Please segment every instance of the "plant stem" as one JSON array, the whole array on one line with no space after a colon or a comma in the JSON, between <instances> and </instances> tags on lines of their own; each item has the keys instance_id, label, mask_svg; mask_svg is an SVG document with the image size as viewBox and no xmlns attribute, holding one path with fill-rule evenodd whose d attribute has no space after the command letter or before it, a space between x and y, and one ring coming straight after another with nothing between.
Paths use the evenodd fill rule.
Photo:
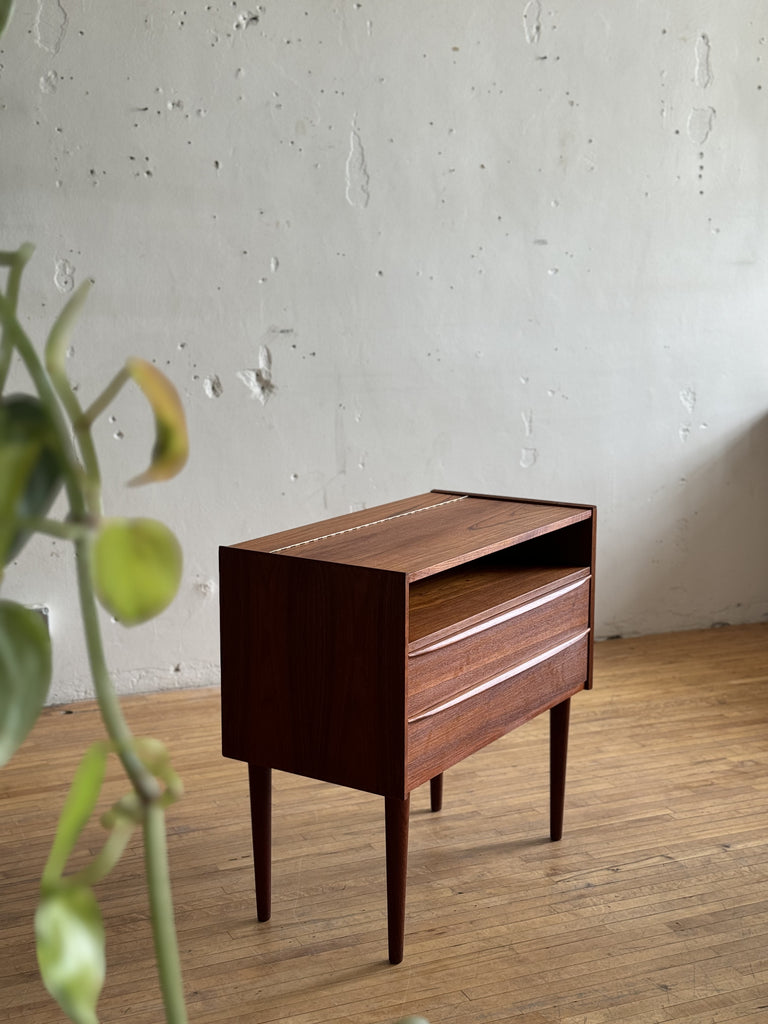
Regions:
<instances>
[{"instance_id":1,"label":"plant stem","mask_svg":"<svg viewBox=\"0 0 768 1024\"><path fill-rule=\"evenodd\" d=\"M71 521L62 521L43 518L20 519L20 524L24 529L60 539L73 541L87 536L89 527L80 523L75 523Z\"/></svg>"},{"instance_id":2,"label":"plant stem","mask_svg":"<svg viewBox=\"0 0 768 1024\"><path fill-rule=\"evenodd\" d=\"M87 867L72 875L67 876L65 881L58 880L59 885L65 884L74 886L83 885L92 886L107 876L118 862L132 834L134 827L134 823L125 821L113 826L101 850Z\"/></svg>"},{"instance_id":3,"label":"plant stem","mask_svg":"<svg viewBox=\"0 0 768 1024\"><path fill-rule=\"evenodd\" d=\"M145 808L144 831L146 871L156 958L167 1024L187 1024L187 1018L172 901L166 842L164 810L160 802L162 796L157 780L138 757L131 732L123 715L106 666L91 575L89 542L81 539L75 542L79 592L88 653L94 686L102 718L128 775Z\"/></svg>"},{"instance_id":4,"label":"plant stem","mask_svg":"<svg viewBox=\"0 0 768 1024\"><path fill-rule=\"evenodd\" d=\"M164 810L156 801L147 806L144 826L145 860L155 952L166 1017L169 1024L186 1024L187 1019L178 946L175 928L168 862Z\"/></svg>"},{"instance_id":5,"label":"plant stem","mask_svg":"<svg viewBox=\"0 0 768 1024\"><path fill-rule=\"evenodd\" d=\"M78 444L83 457L88 482L86 496L89 508L93 514L101 514L101 474L97 455L90 428L98 415L105 410L129 378L127 371L123 368L108 385L87 410L82 411L65 375L57 388L61 396L65 388L71 396L70 405L70 414Z\"/></svg>"},{"instance_id":6,"label":"plant stem","mask_svg":"<svg viewBox=\"0 0 768 1024\"><path fill-rule=\"evenodd\" d=\"M89 540L81 536L75 540L78 586L88 655L96 696L107 731L131 781L143 801L150 801L159 798L160 788L156 779L143 764L134 749L133 737L123 715L107 669L91 575L91 556ZM63 469L66 490L73 519L78 523L86 518L87 503L83 491L80 467L68 441L69 435L50 381L31 342L19 324L7 299L0 293L0 314L11 341L25 364L41 399L53 421L64 454Z\"/></svg>"},{"instance_id":7,"label":"plant stem","mask_svg":"<svg viewBox=\"0 0 768 1024\"><path fill-rule=\"evenodd\" d=\"M119 374L84 415L60 365L54 366L55 378L47 373L36 351L15 315L21 272L32 251L28 245L13 253L0 252L0 266L10 266L7 295L0 293L0 393L4 385L13 349L17 350L53 423L59 441L62 472L70 509L70 521L59 523L44 519L34 521L35 529L74 540L78 588L88 658L95 694L104 725L143 808L146 870L156 957L168 1024L186 1024L187 1019L172 903L166 841L162 786L150 767L142 760L120 704L107 667L92 577L91 533L93 524L87 513L100 514L100 484L97 458L90 431L91 422L127 379L126 371ZM116 826L90 869L95 878L108 871L120 855L132 828L125 823ZM52 358L62 345L87 288L75 302L71 302L54 328L51 344ZM80 453L85 463L84 468L72 443L59 400L73 419ZM6 12L0 0L0 22ZM166 778L174 774L167 769ZM56 384L60 393L57 401Z\"/></svg>"},{"instance_id":8,"label":"plant stem","mask_svg":"<svg viewBox=\"0 0 768 1024\"><path fill-rule=\"evenodd\" d=\"M101 476L96 450L90 430L91 423L84 421L82 407L68 377L66 370L67 346L93 282L89 279L83 282L74 293L53 325L45 347L45 364L51 383L74 428L80 454L84 465L86 481L84 488L84 496L90 512L97 516L101 514Z\"/></svg>"},{"instance_id":9,"label":"plant stem","mask_svg":"<svg viewBox=\"0 0 768 1024\"><path fill-rule=\"evenodd\" d=\"M124 366L114 377L102 392L81 415L75 425L77 430L89 428L100 414L109 406L123 387L130 379L130 375Z\"/></svg>"},{"instance_id":10,"label":"plant stem","mask_svg":"<svg viewBox=\"0 0 768 1024\"><path fill-rule=\"evenodd\" d=\"M3 326L4 340L17 350L53 423L62 453L62 471L73 520L79 521L85 518L86 504L81 487L82 468L77 458L69 438L69 431L61 412L54 390L32 343L18 322L12 303L0 292L0 320Z\"/></svg>"},{"instance_id":11,"label":"plant stem","mask_svg":"<svg viewBox=\"0 0 768 1024\"><path fill-rule=\"evenodd\" d=\"M16 311L21 278L24 267L32 255L34 248L31 244L27 243L14 252L0 252L0 265L9 267L7 286L7 300L14 315ZM10 368L13 346L6 325L5 315L3 316L2 329L0 333L0 392L2 392Z\"/></svg>"},{"instance_id":12,"label":"plant stem","mask_svg":"<svg viewBox=\"0 0 768 1024\"><path fill-rule=\"evenodd\" d=\"M154 776L146 767L136 753L133 737L124 716L107 668L92 581L91 564L91 548L87 539L78 539L75 544L78 586L88 657L97 701L108 735L115 745L116 751L133 785L143 802L150 803L160 797L160 788Z\"/></svg>"}]
</instances>

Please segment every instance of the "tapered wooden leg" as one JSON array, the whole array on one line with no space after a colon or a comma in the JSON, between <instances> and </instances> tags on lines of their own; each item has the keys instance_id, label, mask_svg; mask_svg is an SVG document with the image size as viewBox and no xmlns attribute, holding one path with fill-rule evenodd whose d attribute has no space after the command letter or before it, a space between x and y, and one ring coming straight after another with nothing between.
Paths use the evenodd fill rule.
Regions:
<instances>
[{"instance_id":1,"label":"tapered wooden leg","mask_svg":"<svg viewBox=\"0 0 768 1024\"><path fill-rule=\"evenodd\" d=\"M255 884L258 921L269 921L271 913L271 769L249 764L249 776L251 817Z\"/></svg>"},{"instance_id":2,"label":"tapered wooden leg","mask_svg":"<svg viewBox=\"0 0 768 1024\"><path fill-rule=\"evenodd\" d=\"M550 709L550 836L552 841L558 841L562 838L569 724L570 698Z\"/></svg>"},{"instance_id":3,"label":"tapered wooden leg","mask_svg":"<svg viewBox=\"0 0 768 1024\"><path fill-rule=\"evenodd\" d=\"M430 780L430 790L431 812L438 812L442 809L443 793L443 774L441 773Z\"/></svg>"},{"instance_id":4,"label":"tapered wooden leg","mask_svg":"<svg viewBox=\"0 0 768 1024\"><path fill-rule=\"evenodd\" d=\"M406 796L404 800L392 797L385 797L386 866L387 886L388 938L389 961L393 964L399 964L403 958L405 911L410 796Z\"/></svg>"}]
</instances>

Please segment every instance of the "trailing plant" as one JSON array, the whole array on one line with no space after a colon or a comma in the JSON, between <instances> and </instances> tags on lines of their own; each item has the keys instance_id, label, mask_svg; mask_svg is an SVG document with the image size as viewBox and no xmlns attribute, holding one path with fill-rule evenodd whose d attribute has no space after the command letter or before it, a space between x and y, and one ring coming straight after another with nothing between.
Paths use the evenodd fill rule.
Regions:
<instances>
[{"instance_id":1,"label":"trailing plant","mask_svg":"<svg viewBox=\"0 0 768 1024\"><path fill-rule=\"evenodd\" d=\"M184 468L189 450L184 411L173 384L150 362L131 356L97 397L84 408L66 372L68 346L92 282L86 280L74 293L52 326L41 356L17 317L23 271L35 249L27 243L15 251L0 251L0 268L7 270L4 288L0 285L0 588L6 568L35 534L70 541L74 550L79 601L92 684L107 737L90 745L73 776L42 876L35 925L38 964L45 986L75 1024L97 1024L96 1007L105 978L105 930L93 887L114 869L135 829L142 829L153 941L167 1024L186 1024L187 1016L175 927L166 844L165 809L182 794L182 786L163 744L154 738L134 737L124 716L106 662L97 604L125 627L141 624L161 613L174 598L182 575L182 551L170 528L153 519L105 517L102 505L101 473L92 428L123 387L132 381L142 390L155 417L155 441L148 468L128 483L133 486L170 479ZM47 700L52 674L52 648L46 623L37 611L0 597L0 767L7 763L30 732ZM82 831L94 815L110 755L120 760L131 790L99 818L107 834L101 849L86 866L67 874L67 866ZM13 360L23 363L32 386L29 393L5 393ZM0 37L9 22L15 0L0 0ZM63 491L66 512L57 519L48 514ZM428 1024L423 1017L409 1016L397 1024Z\"/></svg>"},{"instance_id":2,"label":"trailing plant","mask_svg":"<svg viewBox=\"0 0 768 1024\"><path fill-rule=\"evenodd\" d=\"M0 290L0 588L5 568L36 534L70 541L74 547L80 608L93 687L108 738L89 746L74 775L42 876L35 925L38 962L45 987L75 1024L97 1024L96 1006L105 978L105 931L93 887L115 867L136 827L143 831L147 882L157 967L168 1024L185 1024L187 1018L174 920L166 846L164 809L181 795L182 787L163 744L154 738L134 738L124 717L106 663L97 603L127 628L159 615L175 596L181 577L182 551L169 527L153 519L106 517L103 512L100 468L91 428L126 383L135 381L149 402L155 421L155 442L148 468L128 483L135 485L168 479L182 470L189 452L185 416L175 387L153 364L132 356L88 407L83 407L66 373L66 355L77 318L92 283L87 280L70 298L49 333L42 359L18 319L17 307L23 270L34 250L27 244L13 252L0 252L0 267L7 268L6 288ZM0 767L7 763L32 729L46 701L52 676L52 646L45 622L37 611L0 597ZM99 819L107 834L101 850L86 866L67 874L67 864L82 831L94 815L110 755L115 754L121 762L132 788ZM13 357L25 364L34 392L5 393ZM49 512L61 491L67 500L64 515L54 519ZM422 1017L406 1017L398 1024L428 1024Z\"/></svg>"},{"instance_id":3,"label":"trailing plant","mask_svg":"<svg viewBox=\"0 0 768 1024\"><path fill-rule=\"evenodd\" d=\"M68 1016L79 1024L93 1024L105 974L104 929L93 886L114 868L136 827L143 831L147 882L157 964L167 1021L182 1024L186 1019L166 851L165 808L182 793L165 747L155 739L133 737L123 714L106 663L97 603L124 626L140 625L160 613L175 596L182 574L182 548L169 528L155 519L107 517L103 511L100 467L91 428L126 383L135 382L147 398L155 418L155 443L148 468L129 483L136 485L167 479L179 472L187 460L188 444L184 411L173 384L151 363L132 356L88 407L83 407L67 376L66 355L77 318L92 283L88 280L74 292L53 326L41 357L18 319L17 308L23 270L34 250L27 244L12 252L0 252L0 266L8 269L0 300L0 581L4 568L37 533L71 541L75 554L80 608L93 687L108 738L89 747L73 778L42 878L35 924L38 960L44 984ZM7 762L31 729L47 698L52 672L51 640L39 612L0 598L0 765ZM121 760L131 791L100 818L107 834L101 850L88 865L68 874L66 868L80 833L94 813L110 754ZM14 357L25 364L33 392L7 395L6 386ZM67 509L61 518L50 518L50 508L63 490Z\"/></svg>"}]
</instances>

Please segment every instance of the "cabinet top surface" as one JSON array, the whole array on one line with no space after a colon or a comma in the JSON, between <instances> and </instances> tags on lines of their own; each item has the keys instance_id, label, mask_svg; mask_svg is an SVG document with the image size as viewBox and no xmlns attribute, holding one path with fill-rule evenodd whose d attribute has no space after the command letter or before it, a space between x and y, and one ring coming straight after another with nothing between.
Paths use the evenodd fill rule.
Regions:
<instances>
[{"instance_id":1,"label":"cabinet top surface","mask_svg":"<svg viewBox=\"0 0 768 1024\"><path fill-rule=\"evenodd\" d=\"M451 493L431 492L238 544L234 548L400 572L414 580L589 518L593 515L590 507Z\"/></svg>"}]
</instances>

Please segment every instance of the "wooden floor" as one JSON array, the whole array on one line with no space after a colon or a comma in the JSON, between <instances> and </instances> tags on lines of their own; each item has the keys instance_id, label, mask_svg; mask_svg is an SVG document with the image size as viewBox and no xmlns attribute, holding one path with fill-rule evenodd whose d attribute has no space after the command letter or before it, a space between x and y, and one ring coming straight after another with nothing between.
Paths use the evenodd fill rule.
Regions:
<instances>
[{"instance_id":1,"label":"wooden floor","mask_svg":"<svg viewBox=\"0 0 768 1024\"><path fill-rule=\"evenodd\" d=\"M546 715L447 772L444 810L430 814L427 789L413 794L404 963L394 968L387 963L382 799L279 774L275 786L273 918L257 924L252 884L246 768L219 757L218 694L209 690L131 698L126 703L134 730L167 740L188 792L170 812L170 846L178 923L191 1023L377 1024L418 1012L434 1024L565 1023L768 1022L768 624L601 643L597 649L595 691L574 698L564 839L556 845L548 842ZM77 749L102 733L91 704L49 709L17 757L0 775L0 1019L42 1024L62 1019L37 979L31 931L37 884ZM158 1023L161 1017L151 955L139 840L99 891L108 931L109 976L100 1006L101 1022Z\"/></svg>"}]
</instances>

